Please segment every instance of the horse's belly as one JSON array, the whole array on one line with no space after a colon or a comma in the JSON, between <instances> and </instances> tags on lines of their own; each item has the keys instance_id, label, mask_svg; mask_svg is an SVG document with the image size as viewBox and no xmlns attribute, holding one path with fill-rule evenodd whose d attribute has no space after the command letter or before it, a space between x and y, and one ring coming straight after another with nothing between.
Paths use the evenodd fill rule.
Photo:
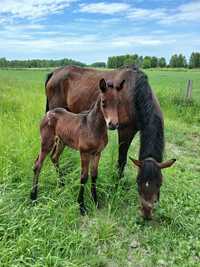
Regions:
<instances>
[{"instance_id":1,"label":"horse's belly","mask_svg":"<svg viewBox=\"0 0 200 267\"><path fill-rule=\"evenodd\" d=\"M81 112L89 109L93 103L95 103L97 99L99 93L95 86L91 87L91 85L85 86L87 85L79 85L74 84L77 86L71 89L73 90L69 90L67 97L67 105L69 110L74 113L79 113Z\"/></svg>"}]
</instances>

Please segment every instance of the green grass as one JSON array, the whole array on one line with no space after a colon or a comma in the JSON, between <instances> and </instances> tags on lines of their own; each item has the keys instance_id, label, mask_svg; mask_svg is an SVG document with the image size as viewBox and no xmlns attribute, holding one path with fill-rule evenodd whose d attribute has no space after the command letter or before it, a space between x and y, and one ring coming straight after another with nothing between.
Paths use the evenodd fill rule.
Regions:
<instances>
[{"instance_id":1,"label":"green grass","mask_svg":"<svg viewBox=\"0 0 200 267\"><path fill-rule=\"evenodd\" d=\"M40 184L38 204L33 206L29 200L32 178L32 170L33 162L39 149L39 135L38 124L44 113L45 108L44 83L46 71L42 70L0 70L0 117L0 166L1 170L0 187L0 266L41 266L86 267L149 266L200 266L200 193L200 166L199 162L200 146L200 71L147 71L150 82L158 97L165 115L166 143L166 158L177 158L177 162L173 168L163 171L165 181L161 190L161 198L152 221L144 222L138 213L138 196L135 179L136 171L128 161L122 186L116 191L113 186L116 178L117 142L117 133L110 134L108 147L104 150L100 165L99 176L97 183L101 206L101 210L96 210L91 199L89 181L86 193L86 202L89 212L87 216L81 218L76 200L79 188L79 153L66 148L62 157L61 164L66 171L65 179L66 183L65 189L60 189L57 185L56 173L49 160L45 162L40 178ZM183 99L188 78L193 80L193 102L185 103ZM129 154L136 157L138 152L138 135L130 147Z\"/></svg>"}]
</instances>

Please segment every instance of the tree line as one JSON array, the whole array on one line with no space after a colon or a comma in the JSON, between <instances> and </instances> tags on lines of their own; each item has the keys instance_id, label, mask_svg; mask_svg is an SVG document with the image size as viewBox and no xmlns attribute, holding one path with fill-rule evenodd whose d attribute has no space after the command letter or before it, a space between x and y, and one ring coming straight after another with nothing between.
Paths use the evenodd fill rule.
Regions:
<instances>
[{"instance_id":1,"label":"tree line","mask_svg":"<svg viewBox=\"0 0 200 267\"><path fill-rule=\"evenodd\" d=\"M75 65L83 67L86 66L86 67L111 68L119 68L126 65L132 65L134 64L142 68L154 68L158 67L162 68L166 67L179 68L200 68L200 53L194 52L190 55L189 62L184 55L180 54L176 54L172 55L168 64L163 56L159 58L154 56L150 57L151 56L140 56L136 54L131 54L116 56L108 57L107 64L104 62L96 62L89 65L81 62L66 58L57 60L38 59L24 60L8 60L5 58L0 58L0 68L5 67L12 68L36 68L57 67L69 65Z\"/></svg>"},{"instance_id":2,"label":"tree line","mask_svg":"<svg viewBox=\"0 0 200 267\"><path fill-rule=\"evenodd\" d=\"M0 67L17 68L39 68L52 67L56 67L69 65L86 66L86 64L81 62L70 59L64 58L65 59L54 60L40 59L22 60L8 60L5 58L0 58Z\"/></svg>"},{"instance_id":3,"label":"tree line","mask_svg":"<svg viewBox=\"0 0 200 267\"><path fill-rule=\"evenodd\" d=\"M151 56L153 57L147 56L143 57L136 54L130 55L130 54L118 56L109 57L107 63L107 67L110 68L117 68L121 67L125 65L129 65L134 64L140 67L145 68L154 68L158 67L163 68L163 67L182 68L187 68L185 67L192 68L200 68L200 53L196 52L193 52L190 56L188 63L184 55L180 54L176 54L172 55L170 59L168 65L165 58L163 57L157 58L159 57Z\"/></svg>"}]
</instances>

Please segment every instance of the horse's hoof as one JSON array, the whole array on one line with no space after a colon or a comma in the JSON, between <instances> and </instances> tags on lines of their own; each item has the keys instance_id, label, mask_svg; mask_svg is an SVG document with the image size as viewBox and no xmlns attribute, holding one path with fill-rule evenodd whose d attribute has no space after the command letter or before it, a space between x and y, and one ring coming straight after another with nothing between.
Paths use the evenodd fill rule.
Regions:
<instances>
[{"instance_id":1,"label":"horse's hoof","mask_svg":"<svg viewBox=\"0 0 200 267\"><path fill-rule=\"evenodd\" d=\"M35 192L31 192L30 194L30 198L32 201L36 201L37 197L37 193Z\"/></svg>"},{"instance_id":2,"label":"horse's hoof","mask_svg":"<svg viewBox=\"0 0 200 267\"><path fill-rule=\"evenodd\" d=\"M80 214L83 216L85 216L87 212L86 208L84 207L80 207Z\"/></svg>"}]
</instances>

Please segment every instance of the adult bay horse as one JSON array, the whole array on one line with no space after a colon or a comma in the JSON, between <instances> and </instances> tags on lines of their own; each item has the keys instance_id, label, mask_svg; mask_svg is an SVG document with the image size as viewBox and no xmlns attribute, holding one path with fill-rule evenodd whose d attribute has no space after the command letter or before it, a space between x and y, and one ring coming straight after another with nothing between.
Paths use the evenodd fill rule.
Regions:
<instances>
[{"instance_id":1,"label":"adult bay horse","mask_svg":"<svg viewBox=\"0 0 200 267\"><path fill-rule=\"evenodd\" d=\"M162 163L163 158L164 144L164 129L163 116L158 102L149 84L147 76L140 70L135 67L125 67L121 69L106 71L71 66L67 66L56 70L48 74L47 79L45 84L47 100L46 107L46 111L50 110L57 107L61 107L74 113L78 113L85 110L89 109L92 104L97 100L99 94L98 85L101 78L113 81L114 87L118 88L124 80L123 89L119 93L118 117L119 127L112 121L108 121L110 129L118 128L118 136L119 148L118 161L119 175L122 175L127 159L127 152L132 140L139 130L140 136L140 142L139 161L134 163L139 167L139 172L137 177L138 189L141 201L142 211L144 217L150 217L154 202L159 199L160 188L162 181L161 168L171 166L174 162L174 160L169 161Z\"/></svg>"}]
</instances>

